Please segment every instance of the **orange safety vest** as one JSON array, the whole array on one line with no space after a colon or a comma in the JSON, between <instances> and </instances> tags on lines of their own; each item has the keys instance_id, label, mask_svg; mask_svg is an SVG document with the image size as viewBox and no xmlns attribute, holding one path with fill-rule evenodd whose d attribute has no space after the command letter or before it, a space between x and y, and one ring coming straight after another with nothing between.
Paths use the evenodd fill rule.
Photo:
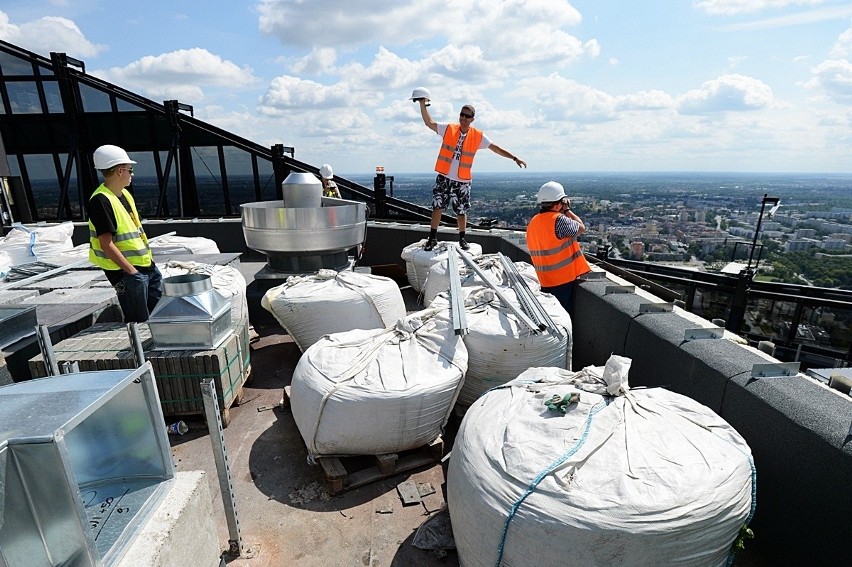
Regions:
<instances>
[{"instance_id":1,"label":"orange safety vest","mask_svg":"<svg viewBox=\"0 0 852 567\"><path fill-rule=\"evenodd\" d=\"M440 148L435 168L436 172L446 175L450 172L452 161L461 131L459 124L448 124ZM462 146L462 150L459 162L458 175L460 179L468 181L472 178L471 169L475 154L478 149L484 133L470 126Z\"/></svg>"},{"instance_id":2,"label":"orange safety vest","mask_svg":"<svg viewBox=\"0 0 852 567\"><path fill-rule=\"evenodd\" d=\"M582 252L576 237L564 239L557 238L555 228L556 219L562 214L555 211L545 211L534 216L528 224L526 233L527 245L532 262L542 287L553 287L574 281L580 276L592 270Z\"/></svg>"}]
</instances>

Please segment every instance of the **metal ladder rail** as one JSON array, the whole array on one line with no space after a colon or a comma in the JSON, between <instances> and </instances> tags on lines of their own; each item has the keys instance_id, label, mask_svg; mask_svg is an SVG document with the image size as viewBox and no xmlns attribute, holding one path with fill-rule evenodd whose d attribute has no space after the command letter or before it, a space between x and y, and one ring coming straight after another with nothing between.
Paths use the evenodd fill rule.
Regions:
<instances>
[{"instance_id":1,"label":"metal ladder rail","mask_svg":"<svg viewBox=\"0 0 852 567\"><path fill-rule=\"evenodd\" d=\"M501 291L468 255L462 253L461 256L463 260L486 285L492 289L497 297L514 313L517 318L535 334L541 333L540 326L529 318L522 310L517 308L514 303L509 301L507 297Z\"/></svg>"},{"instance_id":2,"label":"metal ladder rail","mask_svg":"<svg viewBox=\"0 0 852 567\"><path fill-rule=\"evenodd\" d=\"M523 296L528 303L530 308L535 312L530 314L532 318L538 322L543 322L544 326L559 338L563 338L563 333L559 327L544 309L515 265L511 260L501 253L497 253L505 272L513 288L519 296Z\"/></svg>"}]
</instances>

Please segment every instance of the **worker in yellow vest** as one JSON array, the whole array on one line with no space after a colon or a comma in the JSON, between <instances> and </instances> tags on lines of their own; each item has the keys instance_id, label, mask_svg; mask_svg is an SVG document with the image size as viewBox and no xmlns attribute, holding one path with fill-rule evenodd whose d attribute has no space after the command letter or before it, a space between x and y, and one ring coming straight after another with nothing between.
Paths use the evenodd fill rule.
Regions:
<instances>
[{"instance_id":1,"label":"worker in yellow vest","mask_svg":"<svg viewBox=\"0 0 852 567\"><path fill-rule=\"evenodd\" d=\"M537 194L537 202L540 206L540 210L528 223L526 234L527 245L533 265L541 285L541 291L554 295L569 314L572 313L574 293L578 277L592 270L591 269L580 248L577 238L587 230L584 223L571 209L570 202L561 183L550 181L541 186Z\"/></svg>"},{"instance_id":2,"label":"worker in yellow vest","mask_svg":"<svg viewBox=\"0 0 852 567\"><path fill-rule=\"evenodd\" d=\"M113 145L105 145L96 149L93 156L95 168L102 173L104 180L91 196L88 207L90 244L89 259L92 264L101 268L116 291L125 322L145 322L162 295L162 276L155 264L133 197L126 189L131 183L135 161L131 160L124 149Z\"/></svg>"},{"instance_id":3,"label":"worker in yellow vest","mask_svg":"<svg viewBox=\"0 0 852 567\"><path fill-rule=\"evenodd\" d=\"M432 250L437 244L437 232L443 210L451 205L456 215L459 234L459 244L462 249L469 250L469 245L466 240L466 218L470 205L470 193L472 177L471 169L475 155L478 150L487 148L501 156L512 160L521 168L526 168L526 162L493 143L483 132L471 126L475 116L475 108L467 103L461 108L458 124L450 124L436 123L431 117L428 110L430 95L427 89L419 88L414 90L411 99L420 103L421 116L425 125L443 137L434 171L438 173L433 190L433 197L430 235L424 247L426 251Z\"/></svg>"}]
</instances>

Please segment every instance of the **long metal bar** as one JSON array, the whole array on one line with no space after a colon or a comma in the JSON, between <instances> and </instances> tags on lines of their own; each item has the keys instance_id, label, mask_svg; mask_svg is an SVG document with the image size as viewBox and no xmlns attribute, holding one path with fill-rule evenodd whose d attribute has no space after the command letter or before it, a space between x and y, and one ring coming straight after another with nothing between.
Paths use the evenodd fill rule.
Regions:
<instances>
[{"instance_id":1,"label":"long metal bar","mask_svg":"<svg viewBox=\"0 0 852 567\"><path fill-rule=\"evenodd\" d=\"M460 254L463 260L486 285L491 288L500 300L514 313L516 317L534 333L539 333L540 331L537 325L521 310L514 305L490 279L469 256L465 254Z\"/></svg>"},{"instance_id":2,"label":"long metal bar","mask_svg":"<svg viewBox=\"0 0 852 567\"><path fill-rule=\"evenodd\" d=\"M520 291L529 301L529 307L535 311L538 321L543 321L546 327L559 338L563 338L563 334L559 326L553 320L546 311L530 288L526 281L518 271L514 263L508 257L498 252L500 260L503 265L505 271L514 285L516 292Z\"/></svg>"},{"instance_id":3,"label":"long metal bar","mask_svg":"<svg viewBox=\"0 0 852 567\"><path fill-rule=\"evenodd\" d=\"M200 381L200 387L202 394L212 447L219 480L220 490L222 496L229 533L230 552L239 555L245 555L246 551L241 535L236 503L236 498L226 451L222 422L213 377Z\"/></svg>"},{"instance_id":4,"label":"long metal bar","mask_svg":"<svg viewBox=\"0 0 852 567\"><path fill-rule=\"evenodd\" d=\"M466 314L464 306L464 301L458 268L456 248L453 246L448 247L448 274L450 282L449 292L453 326L454 326L455 334L463 336L468 333L468 326L466 320Z\"/></svg>"},{"instance_id":5,"label":"long metal bar","mask_svg":"<svg viewBox=\"0 0 852 567\"><path fill-rule=\"evenodd\" d=\"M129 322L127 326L131 347L132 347L137 367L144 365L146 361L143 347L138 328L138 323L134 322Z\"/></svg>"},{"instance_id":6,"label":"long metal bar","mask_svg":"<svg viewBox=\"0 0 852 567\"><path fill-rule=\"evenodd\" d=\"M37 338L42 355L44 359L47 373L51 376L60 376L60 369L57 363L53 347L48 328L46 325L37 325Z\"/></svg>"}]
</instances>

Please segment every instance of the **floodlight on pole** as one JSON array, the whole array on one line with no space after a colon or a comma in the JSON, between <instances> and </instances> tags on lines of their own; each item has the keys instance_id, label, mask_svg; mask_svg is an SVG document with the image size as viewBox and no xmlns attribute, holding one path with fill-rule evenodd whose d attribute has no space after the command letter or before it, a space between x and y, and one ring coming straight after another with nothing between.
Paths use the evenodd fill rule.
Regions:
<instances>
[{"instance_id":1,"label":"floodlight on pole","mask_svg":"<svg viewBox=\"0 0 852 567\"><path fill-rule=\"evenodd\" d=\"M765 194L761 202L761 208L756 229L755 230L753 242L748 262L747 269L751 274L751 266L758 239L763 217L767 205L771 205L771 209L767 212L770 219L777 211L780 206L780 197L771 197L767 194ZM755 265L754 272L756 273L759 261L759 257Z\"/></svg>"}]
</instances>

